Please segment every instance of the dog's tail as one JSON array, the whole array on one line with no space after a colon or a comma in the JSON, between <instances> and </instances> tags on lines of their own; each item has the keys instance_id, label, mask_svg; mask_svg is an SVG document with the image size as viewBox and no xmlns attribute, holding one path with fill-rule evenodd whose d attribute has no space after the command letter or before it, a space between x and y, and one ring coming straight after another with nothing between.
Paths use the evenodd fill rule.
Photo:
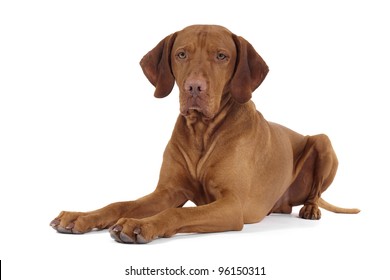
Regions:
<instances>
[{"instance_id":1,"label":"dog's tail","mask_svg":"<svg viewBox=\"0 0 390 280\"><path fill-rule=\"evenodd\" d=\"M318 206L326 210L336 213L352 214L356 214L360 212L360 210L356 208L342 208L331 204L326 201L320 197L318 201Z\"/></svg>"}]
</instances>

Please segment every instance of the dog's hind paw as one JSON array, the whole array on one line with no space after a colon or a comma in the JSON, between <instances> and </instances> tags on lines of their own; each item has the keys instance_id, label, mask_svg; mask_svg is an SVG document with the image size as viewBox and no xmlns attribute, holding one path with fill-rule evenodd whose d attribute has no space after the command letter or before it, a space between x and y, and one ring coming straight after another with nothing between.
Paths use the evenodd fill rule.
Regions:
<instances>
[{"instance_id":1,"label":"dog's hind paw","mask_svg":"<svg viewBox=\"0 0 390 280\"><path fill-rule=\"evenodd\" d=\"M309 204L307 204L302 207L299 213L299 217L300 217L304 219L319 220L321 217L321 212L317 205Z\"/></svg>"}]
</instances>

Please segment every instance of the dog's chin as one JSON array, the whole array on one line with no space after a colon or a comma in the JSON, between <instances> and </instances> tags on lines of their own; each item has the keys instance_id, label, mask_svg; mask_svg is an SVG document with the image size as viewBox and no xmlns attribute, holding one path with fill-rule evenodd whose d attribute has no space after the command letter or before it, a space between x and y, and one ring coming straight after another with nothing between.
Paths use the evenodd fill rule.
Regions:
<instances>
[{"instance_id":1,"label":"dog's chin","mask_svg":"<svg viewBox=\"0 0 390 280\"><path fill-rule=\"evenodd\" d=\"M192 106L185 109L181 110L181 114L186 117L197 117L201 116L204 119L213 119L215 115L216 114L213 114L207 110L204 109L198 106Z\"/></svg>"}]
</instances>

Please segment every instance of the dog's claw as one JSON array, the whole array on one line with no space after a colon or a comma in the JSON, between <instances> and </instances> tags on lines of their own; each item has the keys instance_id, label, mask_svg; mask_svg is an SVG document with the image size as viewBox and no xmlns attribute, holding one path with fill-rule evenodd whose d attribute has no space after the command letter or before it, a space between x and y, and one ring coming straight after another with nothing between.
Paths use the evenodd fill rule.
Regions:
<instances>
[{"instance_id":1,"label":"dog's claw","mask_svg":"<svg viewBox=\"0 0 390 280\"><path fill-rule=\"evenodd\" d=\"M141 235L141 228L137 227L133 230L134 235L135 233L137 243L141 244L145 244L149 242Z\"/></svg>"},{"instance_id":2,"label":"dog's claw","mask_svg":"<svg viewBox=\"0 0 390 280\"><path fill-rule=\"evenodd\" d=\"M122 243L126 243L126 239L128 241L130 241L131 238L126 235L122 232L123 227L119 225L114 225L109 229L110 235L115 241Z\"/></svg>"},{"instance_id":3,"label":"dog's claw","mask_svg":"<svg viewBox=\"0 0 390 280\"><path fill-rule=\"evenodd\" d=\"M136 243L135 240L124 233L122 232L120 232L119 236L120 240L124 243Z\"/></svg>"},{"instance_id":4,"label":"dog's claw","mask_svg":"<svg viewBox=\"0 0 390 280\"><path fill-rule=\"evenodd\" d=\"M65 228L65 229L70 230L72 231L75 225L74 223L72 223L68 224Z\"/></svg>"},{"instance_id":5,"label":"dog's claw","mask_svg":"<svg viewBox=\"0 0 390 280\"><path fill-rule=\"evenodd\" d=\"M141 228L137 227L133 230L133 232L134 234L139 235L141 232Z\"/></svg>"},{"instance_id":6,"label":"dog's claw","mask_svg":"<svg viewBox=\"0 0 390 280\"><path fill-rule=\"evenodd\" d=\"M114 225L114 226L109 229L109 230L114 232L117 233L121 231L122 231L123 227L122 229L122 226L118 225Z\"/></svg>"},{"instance_id":7,"label":"dog's claw","mask_svg":"<svg viewBox=\"0 0 390 280\"><path fill-rule=\"evenodd\" d=\"M51 221L50 226L55 229L57 228L60 223L61 222L57 219L53 219L55 220Z\"/></svg>"},{"instance_id":8,"label":"dog's claw","mask_svg":"<svg viewBox=\"0 0 390 280\"><path fill-rule=\"evenodd\" d=\"M109 232L112 239L113 238L115 241L120 242L121 242L119 238L115 232L110 230Z\"/></svg>"},{"instance_id":9,"label":"dog's claw","mask_svg":"<svg viewBox=\"0 0 390 280\"><path fill-rule=\"evenodd\" d=\"M59 226L55 228L59 233L64 233L69 234L74 233L71 231L73 230L66 227L67 228L65 228L61 226Z\"/></svg>"}]
</instances>

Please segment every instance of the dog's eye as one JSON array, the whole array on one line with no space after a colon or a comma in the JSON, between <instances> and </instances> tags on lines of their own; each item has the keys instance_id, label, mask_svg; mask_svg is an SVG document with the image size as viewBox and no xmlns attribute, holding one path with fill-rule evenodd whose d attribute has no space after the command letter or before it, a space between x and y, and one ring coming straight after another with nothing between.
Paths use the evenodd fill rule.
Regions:
<instances>
[{"instance_id":1,"label":"dog's eye","mask_svg":"<svg viewBox=\"0 0 390 280\"><path fill-rule=\"evenodd\" d=\"M217 54L217 60L221 60L220 61L228 59L227 58L227 57L223 52L222 54L221 52Z\"/></svg>"},{"instance_id":2,"label":"dog's eye","mask_svg":"<svg viewBox=\"0 0 390 280\"><path fill-rule=\"evenodd\" d=\"M186 53L183 51L181 51L177 53L177 57L180 59L186 59L187 57Z\"/></svg>"}]
</instances>

